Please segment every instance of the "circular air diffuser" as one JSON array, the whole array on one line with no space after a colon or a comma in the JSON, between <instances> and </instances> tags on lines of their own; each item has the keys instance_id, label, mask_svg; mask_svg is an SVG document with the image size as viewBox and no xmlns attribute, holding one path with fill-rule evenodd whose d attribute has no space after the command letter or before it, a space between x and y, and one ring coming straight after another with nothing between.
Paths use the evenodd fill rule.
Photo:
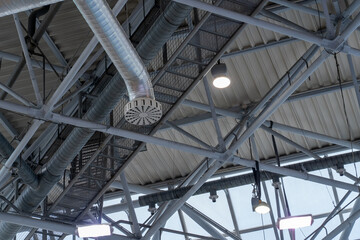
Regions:
<instances>
[{"instance_id":1,"label":"circular air diffuser","mask_svg":"<svg viewBox=\"0 0 360 240\"><path fill-rule=\"evenodd\" d=\"M156 101L156 100L149 98L137 98L127 103L124 110L125 112L125 119L130 123L136 125L149 125L153 124L161 119L162 113L162 111L161 104Z\"/></svg>"}]
</instances>

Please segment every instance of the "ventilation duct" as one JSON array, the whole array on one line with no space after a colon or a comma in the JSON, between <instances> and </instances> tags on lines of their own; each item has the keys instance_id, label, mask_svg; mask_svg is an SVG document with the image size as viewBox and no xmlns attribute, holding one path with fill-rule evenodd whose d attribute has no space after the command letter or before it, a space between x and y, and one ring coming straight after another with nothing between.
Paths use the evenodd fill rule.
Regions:
<instances>
[{"instance_id":1,"label":"ventilation duct","mask_svg":"<svg viewBox=\"0 0 360 240\"><path fill-rule=\"evenodd\" d=\"M63 1L64 0L1 0L0 3L0 17L10 15L32 9L41 7L47 5Z\"/></svg>"},{"instance_id":2,"label":"ventilation duct","mask_svg":"<svg viewBox=\"0 0 360 240\"><path fill-rule=\"evenodd\" d=\"M285 167L297 171L305 171L309 172L338 166L342 166L348 164L360 161L360 152L355 152L342 155L324 158L317 160L309 161L304 163L300 163L292 165ZM194 195L197 195L213 191L221 190L250 184L254 183L253 173L233 177L205 183ZM187 186L189 187L184 187L167 191L146 195L139 197L139 202L140 206L144 206L166 201L177 199L182 197L192 186ZM274 173L267 172L261 175L261 180L263 181L278 178L279 175Z\"/></svg>"},{"instance_id":3,"label":"ventilation duct","mask_svg":"<svg viewBox=\"0 0 360 240\"><path fill-rule=\"evenodd\" d=\"M64 170L90 138L94 132L94 130L75 128L69 135L50 160L47 169L39 178L39 185L35 190L27 187L15 202L15 206L21 210L27 212L33 212L62 176ZM148 32L144 38L139 44L137 48L140 56L153 55L158 52L168 39L178 27L178 23L182 23L185 18L190 12L192 8L176 3L170 3L163 13L154 24L154 26ZM101 122L112 110L123 95L125 86L119 74L116 74L109 83L100 95L95 103L88 111L84 117L86 120ZM21 226L13 224L1 222L0 225L0 235L2 240L11 240L19 230ZM154 46L149 42L155 42L155 38L158 42L155 47L148 48L144 46ZM159 35L165 27L168 31L164 36ZM164 15L175 16L172 18L164 19ZM39 4L33 7L38 7L43 6ZM42 5L46 5L50 3L49 1ZM144 59L145 63L149 61Z\"/></svg>"},{"instance_id":4,"label":"ventilation duct","mask_svg":"<svg viewBox=\"0 0 360 240\"><path fill-rule=\"evenodd\" d=\"M24 160L20 157L18 157L14 163L13 165L16 169L20 178L21 178L23 182L33 188L36 188L38 185L38 176L34 174L32 170ZM0 154L3 158L8 159L14 150L12 146L2 134L0 132ZM0 185L0 186L4 186L5 183L10 179L11 175L11 171L7 171L8 176L3 177L2 180L3 181Z\"/></svg>"},{"instance_id":5,"label":"ventilation duct","mask_svg":"<svg viewBox=\"0 0 360 240\"><path fill-rule=\"evenodd\" d=\"M112 13L110 8L105 0L92 1L90 0L74 0L74 1L82 15L96 36L111 60L118 71L123 78L127 88L130 102L125 106L125 119L129 122L136 125L149 125L159 121L162 115L161 106L155 99L150 77L142 61L116 18Z\"/></svg>"}]
</instances>

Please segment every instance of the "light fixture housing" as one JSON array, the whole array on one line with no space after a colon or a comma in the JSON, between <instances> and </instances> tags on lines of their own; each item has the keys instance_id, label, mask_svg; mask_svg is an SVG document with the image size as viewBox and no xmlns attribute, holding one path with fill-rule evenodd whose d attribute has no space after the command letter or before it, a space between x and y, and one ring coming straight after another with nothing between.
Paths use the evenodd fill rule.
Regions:
<instances>
[{"instance_id":1,"label":"light fixture housing","mask_svg":"<svg viewBox=\"0 0 360 240\"><path fill-rule=\"evenodd\" d=\"M81 238L88 238L95 237L110 236L112 233L112 227L108 224L92 224L94 225L78 226L77 227L77 235Z\"/></svg>"},{"instance_id":2,"label":"light fixture housing","mask_svg":"<svg viewBox=\"0 0 360 240\"><path fill-rule=\"evenodd\" d=\"M277 223L278 229L282 230L289 229L294 229L301 228L309 226L311 226L313 222L313 218L311 214L306 215L292 216L283 218L279 218Z\"/></svg>"},{"instance_id":3,"label":"light fixture housing","mask_svg":"<svg viewBox=\"0 0 360 240\"><path fill-rule=\"evenodd\" d=\"M225 64L223 63L218 63L220 64L217 64L211 69L211 73L214 79L213 81L213 85L217 88L225 88L229 86L231 82L228 76L227 75L227 69Z\"/></svg>"},{"instance_id":4,"label":"light fixture housing","mask_svg":"<svg viewBox=\"0 0 360 240\"><path fill-rule=\"evenodd\" d=\"M253 197L251 201L253 210L254 211L260 214L265 214L269 212L270 212L270 208L268 204L260 199L256 197Z\"/></svg>"}]
</instances>

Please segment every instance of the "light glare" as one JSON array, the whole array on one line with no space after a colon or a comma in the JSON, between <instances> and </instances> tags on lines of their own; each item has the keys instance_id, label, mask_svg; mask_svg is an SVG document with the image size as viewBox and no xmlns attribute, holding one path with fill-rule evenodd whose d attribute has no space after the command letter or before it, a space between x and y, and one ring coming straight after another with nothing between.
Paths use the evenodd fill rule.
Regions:
<instances>
[{"instance_id":1,"label":"light glare","mask_svg":"<svg viewBox=\"0 0 360 240\"><path fill-rule=\"evenodd\" d=\"M228 77L224 76L220 77L218 77L214 79L213 84L216 88L225 88L229 86L230 84L230 79Z\"/></svg>"},{"instance_id":2,"label":"light glare","mask_svg":"<svg viewBox=\"0 0 360 240\"><path fill-rule=\"evenodd\" d=\"M260 201L260 204L259 202L258 206L255 207L255 212L259 213L260 214L265 214L269 212L270 212L270 208L267 204L266 202Z\"/></svg>"},{"instance_id":3,"label":"light glare","mask_svg":"<svg viewBox=\"0 0 360 240\"><path fill-rule=\"evenodd\" d=\"M283 218L280 218L278 221L278 227L280 230L289 229L295 229L310 226L312 225L313 221L312 215L303 215L301 216L295 216Z\"/></svg>"},{"instance_id":4,"label":"light glare","mask_svg":"<svg viewBox=\"0 0 360 240\"><path fill-rule=\"evenodd\" d=\"M97 224L93 225L83 226L78 226L77 228L78 236L81 238L97 237L106 236L110 236L111 234L111 226L107 224Z\"/></svg>"}]
</instances>

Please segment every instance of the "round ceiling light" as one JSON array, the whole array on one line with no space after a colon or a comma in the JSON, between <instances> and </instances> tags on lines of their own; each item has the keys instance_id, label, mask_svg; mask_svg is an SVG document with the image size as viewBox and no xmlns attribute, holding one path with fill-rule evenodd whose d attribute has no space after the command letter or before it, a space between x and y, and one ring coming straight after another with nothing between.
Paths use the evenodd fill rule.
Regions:
<instances>
[{"instance_id":1,"label":"round ceiling light","mask_svg":"<svg viewBox=\"0 0 360 240\"><path fill-rule=\"evenodd\" d=\"M259 200L259 204L255 207L255 212L259 213L260 214L265 214L269 212L270 212L270 208L268 204L266 202Z\"/></svg>"},{"instance_id":2,"label":"round ceiling light","mask_svg":"<svg viewBox=\"0 0 360 240\"><path fill-rule=\"evenodd\" d=\"M213 85L217 88L225 88L229 86L231 82L229 78L227 76L227 69L225 64L221 63L217 64L211 69L211 72L214 78L213 83Z\"/></svg>"}]
</instances>

